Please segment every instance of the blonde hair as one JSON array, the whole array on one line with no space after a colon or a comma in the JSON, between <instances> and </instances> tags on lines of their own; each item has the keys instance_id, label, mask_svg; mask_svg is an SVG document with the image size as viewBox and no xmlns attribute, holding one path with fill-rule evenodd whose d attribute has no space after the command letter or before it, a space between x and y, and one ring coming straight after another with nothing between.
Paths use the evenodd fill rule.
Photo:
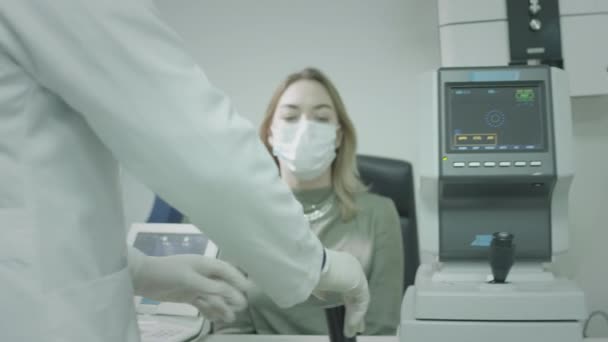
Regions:
<instances>
[{"instance_id":1,"label":"blonde hair","mask_svg":"<svg viewBox=\"0 0 608 342\"><path fill-rule=\"evenodd\" d=\"M270 153L272 153L272 147L269 142L270 129L275 111L282 95L289 86L299 80L311 80L320 83L327 91L334 105L341 131L341 142L336 152L336 157L331 167L332 186L337 198L337 202L343 222L348 221L356 216L357 210L355 199L356 194L367 190L360 180L356 164L356 135L354 127L348 115L344 104L337 90L331 81L320 70L313 68L306 68L301 71L289 75L276 89L269 103L259 131L260 137ZM274 161L278 164L276 157Z\"/></svg>"}]
</instances>

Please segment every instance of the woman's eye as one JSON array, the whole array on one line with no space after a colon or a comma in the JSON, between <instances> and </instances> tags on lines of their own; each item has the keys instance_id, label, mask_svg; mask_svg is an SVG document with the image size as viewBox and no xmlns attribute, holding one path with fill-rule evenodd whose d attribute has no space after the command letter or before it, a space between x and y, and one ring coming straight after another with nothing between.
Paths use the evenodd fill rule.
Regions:
<instances>
[{"instance_id":1,"label":"woman's eye","mask_svg":"<svg viewBox=\"0 0 608 342\"><path fill-rule=\"evenodd\" d=\"M314 117L316 121L321 122L329 122L330 120L330 115L324 114L318 114Z\"/></svg>"},{"instance_id":2,"label":"woman's eye","mask_svg":"<svg viewBox=\"0 0 608 342\"><path fill-rule=\"evenodd\" d=\"M296 122L298 120L298 116L297 115L293 115L291 116L284 116L283 119L284 121L289 122Z\"/></svg>"}]
</instances>

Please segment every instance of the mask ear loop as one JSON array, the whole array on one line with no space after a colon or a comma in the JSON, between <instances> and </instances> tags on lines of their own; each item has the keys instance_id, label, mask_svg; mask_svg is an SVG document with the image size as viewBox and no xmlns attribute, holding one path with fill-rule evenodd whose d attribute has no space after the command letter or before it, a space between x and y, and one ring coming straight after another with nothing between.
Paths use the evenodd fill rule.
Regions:
<instances>
[{"instance_id":1,"label":"mask ear loop","mask_svg":"<svg viewBox=\"0 0 608 342\"><path fill-rule=\"evenodd\" d=\"M344 136L342 130L341 125L337 124L336 127L336 140L335 144L336 148L335 148L337 152L342 145L342 143L344 139Z\"/></svg>"},{"instance_id":2,"label":"mask ear loop","mask_svg":"<svg viewBox=\"0 0 608 342\"><path fill-rule=\"evenodd\" d=\"M268 128L267 144L269 145L272 156L276 158L276 156L274 152L274 138L275 134L274 129L274 124L271 124Z\"/></svg>"}]
</instances>

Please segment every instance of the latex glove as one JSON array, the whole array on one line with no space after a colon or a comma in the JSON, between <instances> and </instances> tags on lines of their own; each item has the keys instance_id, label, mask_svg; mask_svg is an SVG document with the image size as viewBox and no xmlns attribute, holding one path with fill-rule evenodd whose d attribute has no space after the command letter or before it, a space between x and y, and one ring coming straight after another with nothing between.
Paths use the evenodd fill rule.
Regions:
<instances>
[{"instance_id":1,"label":"latex glove","mask_svg":"<svg viewBox=\"0 0 608 342\"><path fill-rule=\"evenodd\" d=\"M246 308L247 304L245 293L252 285L248 279L238 270L226 262L213 258L196 255L175 255L163 257L155 257L147 256L131 246L129 250L129 267L133 282L134 291L136 295L160 301L192 304L200 310L204 317L212 321L231 322L235 320L235 313Z\"/></svg>"},{"instance_id":2,"label":"latex glove","mask_svg":"<svg viewBox=\"0 0 608 342\"><path fill-rule=\"evenodd\" d=\"M364 319L369 305L370 297L367 280L361 265L357 259L349 253L329 250L326 250L326 264L321 274L319 282L312 294L323 300L329 294L336 293L340 295L345 307L344 330L345 337L354 337L357 333L361 333L365 330Z\"/></svg>"}]
</instances>

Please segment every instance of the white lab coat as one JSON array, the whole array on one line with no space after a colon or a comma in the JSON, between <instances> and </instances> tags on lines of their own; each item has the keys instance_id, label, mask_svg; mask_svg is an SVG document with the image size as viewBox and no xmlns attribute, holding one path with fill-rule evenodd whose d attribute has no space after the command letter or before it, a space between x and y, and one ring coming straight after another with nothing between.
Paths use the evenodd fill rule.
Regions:
<instances>
[{"instance_id":1,"label":"white lab coat","mask_svg":"<svg viewBox=\"0 0 608 342\"><path fill-rule=\"evenodd\" d=\"M280 181L275 165L259 141L253 126L236 114L225 94L211 86L192 58L185 53L176 34L159 20L153 3L143 0L2 0L0 8L0 341L56 341L93 342L138 341L130 279L127 271L124 226L117 174L117 161L197 223L218 243L226 257L237 261L256 283L283 307L305 300L318 280L323 247L311 231L289 189Z\"/></svg>"}]
</instances>

